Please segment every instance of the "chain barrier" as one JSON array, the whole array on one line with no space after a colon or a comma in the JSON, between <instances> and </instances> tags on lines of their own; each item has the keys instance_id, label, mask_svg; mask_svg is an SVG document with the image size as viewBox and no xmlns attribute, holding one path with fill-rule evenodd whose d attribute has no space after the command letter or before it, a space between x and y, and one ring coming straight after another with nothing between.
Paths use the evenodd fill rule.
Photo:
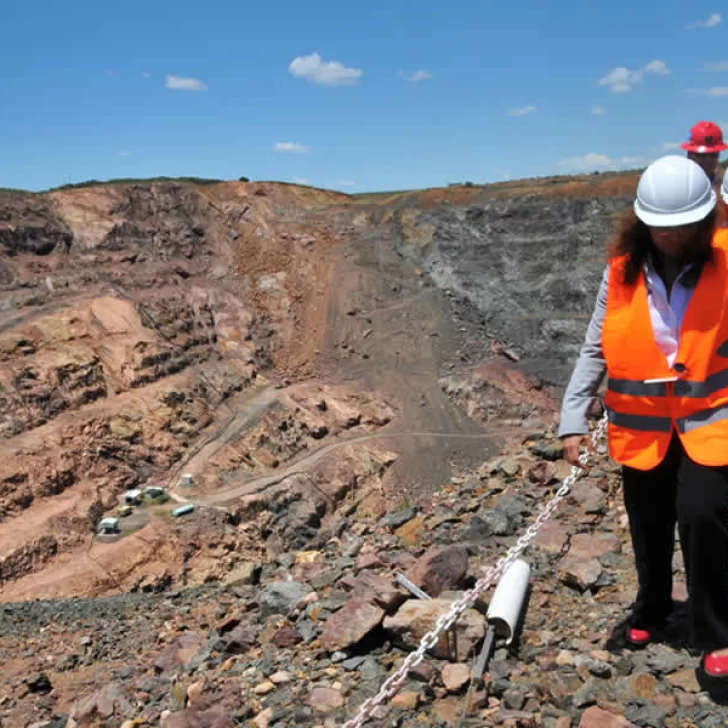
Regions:
<instances>
[{"instance_id":1,"label":"chain barrier","mask_svg":"<svg viewBox=\"0 0 728 728\"><path fill-rule=\"evenodd\" d=\"M482 575L475 585L460 598L452 603L449 610L438 618L433 629L423 637L417 650L409 654L402 664L382 685L379 692L373 697L368 699L362 704L356 717L343 724L342 728L361 728L376 709L390 700L396 695L411 670L425 659L426 652L437 644L441 635L449 629L463 612L472 607L480 595L496 583L498 579L531 543L542 527L555 511L561 502L570 492L572 487L584 470L577 466L572 466L572 470L551 499L543 508L534 521L508 552ZM588 462L592 449L596 449L597 444L605 432L608 420L606 412L591 435L591 448L586 449L581 458L584 465Z\"/></svg>"}]
</instances>

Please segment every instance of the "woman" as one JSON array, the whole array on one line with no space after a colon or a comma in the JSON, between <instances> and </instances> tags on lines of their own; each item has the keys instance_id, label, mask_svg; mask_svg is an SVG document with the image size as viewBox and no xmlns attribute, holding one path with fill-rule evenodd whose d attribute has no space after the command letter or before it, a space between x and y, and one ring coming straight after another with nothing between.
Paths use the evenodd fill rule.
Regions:
<instances>
[{"instance_id":1,"label":"woman","mask_svg":"<svg viewBox=\"0 0 728 728\"><path fill-rule=\"evenodd\" d=\"M728 597L728 243L723 233L716 233L716 194L706 174L694 161L671 155L652 163L640 178L634 209L627 213L609 247L609 260L582 350L564 397L559 435L563 438L567 461L580 465L580 448L588 442L587 413L606 371L608 377L605 400L609 421L609 452L623 467L623 488L638 576L639 589L627 636L631 643L643 646L655 638L672 609L672 564L675 526L677 522L688 582L690 638L696 648L706 651L704 669L712 676L728 676Z\"/></svg>"}]
</instances>

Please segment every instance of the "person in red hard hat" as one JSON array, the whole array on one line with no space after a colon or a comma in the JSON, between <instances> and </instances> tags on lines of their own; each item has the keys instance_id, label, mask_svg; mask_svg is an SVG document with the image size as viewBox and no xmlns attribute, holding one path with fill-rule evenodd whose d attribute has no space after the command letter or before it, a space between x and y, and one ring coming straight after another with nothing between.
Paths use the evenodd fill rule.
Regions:
<instances>
[{"instance_id":1,"label":"person in red hard hat","mask_svg":"<svg viewBox=\"0 0 728 728\"><path fill-rule=\"evenodd\" d=\"M728 144L724 144L722 129L716 124L709 121L699 121L691 130L690 140L680 146L688 152L688 158L699 164L713 183L717 182L718 165L720 152L728 149Z\"/></svg>"}]
</instances>

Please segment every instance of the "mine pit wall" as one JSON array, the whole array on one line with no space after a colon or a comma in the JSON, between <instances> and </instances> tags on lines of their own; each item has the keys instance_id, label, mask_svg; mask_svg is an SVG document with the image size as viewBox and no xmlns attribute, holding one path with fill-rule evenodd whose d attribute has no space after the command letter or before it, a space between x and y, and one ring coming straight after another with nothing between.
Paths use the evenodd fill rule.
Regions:
<instances>
[{"instance_id":1,"label":"mine pit wall","mask_svg":"<svg viewBox=\"0 0 728 728\"><path fill-rule=\"evenodd\" d=\"M527 197L494 200L482 199L467 207L444 205L424 211L405 206L397 210L388 224L393 242L399 252L431 277L442 288L476 309L483 318L489 336L505 343L519 355L521 366L561 389L566 384L584 337L606 261L606 244L622 212L628 208L631 200L624 198L575 199L550 199L532 195Z\"/></svg>"}]
</instances>

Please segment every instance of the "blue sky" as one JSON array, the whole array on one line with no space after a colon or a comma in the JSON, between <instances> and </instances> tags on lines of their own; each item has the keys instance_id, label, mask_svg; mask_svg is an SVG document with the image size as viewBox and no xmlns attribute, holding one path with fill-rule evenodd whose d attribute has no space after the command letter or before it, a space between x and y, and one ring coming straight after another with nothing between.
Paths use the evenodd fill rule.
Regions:
<instances>
[{"instance_id":1,"label":"blue sky","mask_svg":"<svg viewBox=\"0 0 728 728\"><path fill-rule=\"evenodd\" d=\"M121 4L86 0L4 0L0 62L0 186L40 189L90 179L176 175L304 181L314 185L356 191L416 188L468 180L483 182L645 163L686 138L691 125L702 118L728 123L728 35L719 4L615 0L611 2L522 0L518 3L489 0L369 0L365 3L216 0L126 0Z\"/></svg>"}]
</instances>

